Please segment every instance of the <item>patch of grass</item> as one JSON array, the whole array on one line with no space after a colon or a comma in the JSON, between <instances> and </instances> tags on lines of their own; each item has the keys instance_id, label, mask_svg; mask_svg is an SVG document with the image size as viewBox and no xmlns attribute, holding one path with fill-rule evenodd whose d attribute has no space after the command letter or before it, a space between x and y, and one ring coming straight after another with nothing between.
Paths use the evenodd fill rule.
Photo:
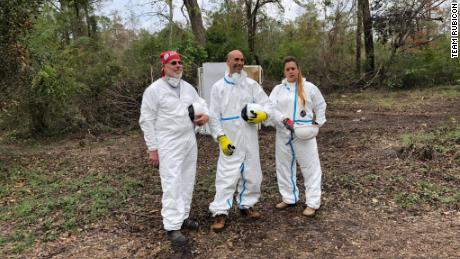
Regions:
<instances>
[{"instance_id":1,"label":"patch of grass","mask_svg":"<svg viewBox=\"0 0 460 259\"><path fill-rule=\"evenodd\" d=\"M405 209L410 209L414 207L423 203L436 204L436 203L451 204L456 204L460 203L460 189L442 186L425 180L420 180L415 183L415 187L413 191L409 193L407 192L401 192L397 193L394 197L396 203Z\"/></svg>"},{"instance_id":2,"label":"patch of grass","mask_svg":"<svg viewBox=\"0 0 460 259\"><path fill-rule=\"evenodd\" d=\"M409 107L418 107L423 105L432 101L441 101L448 99L456 98L460 96L460 86L440 86L428 88L422 88L407 90L378 90L370 89L362 92L342 93L335 93L328 96L329 102L338 105L342 104L347 106L351 104L360 106L364 109L367 107L372 107L389 110L398 110L405 109Z\"/></svg>"},{"instance_id":3,"label":"patch of grass","mask_svg":"<svg viewBox=\"0 0 460 259\"><path fill-rule=\"evenodd\" d=\"M138 189L139 188L144 187L144 183L142 181L135 179L127 178L129 179L125 179L125 183L124 183L121 194L125 199L132 195L134 191Z\"/></svg>"},{"instance_id":4,"label":"patch of grass","mask_svg":"<svg viewBox=\"0 0 460 259\"><path fill-rule=\"evenodd\" d=\"M455 157L454 158L454 162L459 165L460 165L460 154L459 154Z\"/></svg>"},{"instance_id":5,"label":"patch of grass","mask_svg":"<svg viewBox=\"0 0 460 259\"><path fill-rule=\"evenodd\" d=\"M390 182L400 184L398 183L403 183L405 178L399 175L392 175L388 177L388 179Z\"/></svg>"},{"instance_id":6,"label":"patch of grass","mask_svg":"<svg viewBox=\"0 0 460 259\"><path fill-rule=\"evenodd\" d=\"M457 150L460 143L460 126L456 125L458 126L452 127L442 127L426 132L421 132L402 134L401 139L402 144L405 148L412 149L418 149L428 147L428 148L440 153L445 153Z\"/></svg>"},{"instance_id":7,"label":"patch of grass","mask_svg":"<svg viewBox=\"0 0 460 259\"><path fill-rule=\"evenodd\" d=\"M365 91L363 92L351 93L344 95L334 96L331 98L331 102L345 103L350 104L367 106L369 105L376 106L380 108L386 108L384 109L394 108L397 103L398 105L396 98L398 94L396 92L392 92L384 91L386 92L378 91Z\"/></svg>"},{"instance_id":8,"label":"patch of grass","mask_svg":"<svg viewBox=\"0 0 460 259\"><path fill-rule=\"evenodd\" d=\"M35 235L26 231L17 231L6 237L0 237L0 245L4 245L9 243L13 245L10 246L10 252L14 254L20 253L29 247L34 243L36 238Z\"/></svg>"},{"instance_id":9,"label":"patch of grass","mask_svg":"<svg viewBox=\"0 0 460 259\"><path fill-rule=\"evenodd\" d=\"M90 174L72 178L69 173L63 172L32 171L18 168L9 170L6 175L0 179L0 205L0 219L5 222L10 222L14 227L14 232L0 239L0 245L8 245L10 253L17 253L31 246L35 240L49 241L57 239L64 232L73 231L77 228L95 221L108 214L111 210L120 206L130 197L136 194L135 190L143 186L143 183L135 179L127 178L123 175L110 175ZM33 232L34 236L28 233Z\"/></svg>"},{"instance_id":10,"label":"patch of grass","mask_svg":"<svg viewBox=\"0 0 460 259\"><path fill-rule=\"evenodd\" d=\"M357 191L361 190L363 188L362 184L359 179L356 175L343 173L339 172L333 172L331 176L331 178L330 182L331 182L339 188L348 190Z\"/></svg>"},{"instance_id":11,"label":"patch of grass","mask_svg":"<svg viewBox=\"0 0 460 259\"><path fill-rule=\"evenodd\" d=\"M450 98L456 97L460 97L460 85L458 85L456 86L450 87L441 89L440 94L442 96Z\"/></svg>"},{"instance_id":12,"label":"patch of grass","mask_svg":"<svg viewBox=\"0 0 460 259\"><path fill-rule=\"evenodd\" d=\"M366 181L373 182L381 179L381 175L371 173L367 175L364 178Z\"/></svg>"},{"instance_id":13,"label":"patch of grass","mask_svg":"<svg viewBox=\"0 0 460 259\"><path fill-rule=\"evenodd\" d=\"M427 181L421 180L416 183L417 189L420 190L420 195L425 201L446 203L448 204L460 202L460 189L441 186Z\"/></svg>"},{"instance_id":14,"label":"patch of grass","mask_svg":"<svg viewBox=\"0 0 460 259\"><path fill-rule=\"evenodd\" d=\"M402 192L396 193L394 198L396 203L404 209L410 209L415 207L416 205L420 203L420 198L418 194L412 193Z\"/></svg>"},{"instance_id":15,"label":"patch of grass","mask_svg":"<svg viewBox=\"0 0 460 259\"><path fill-rule=\"evenodd\" d=\"M390 109L394 107L397 103L396 99L392 96L386 96L388 97L381 98L377 100L376 104L379 108Z\"/></svg>"}]
</instances>

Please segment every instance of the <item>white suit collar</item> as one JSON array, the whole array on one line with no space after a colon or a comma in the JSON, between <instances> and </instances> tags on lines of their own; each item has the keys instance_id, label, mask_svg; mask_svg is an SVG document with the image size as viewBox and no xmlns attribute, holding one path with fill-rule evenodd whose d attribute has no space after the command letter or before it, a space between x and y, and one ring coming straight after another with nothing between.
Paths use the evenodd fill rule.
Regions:
<instances>
[{"instance_id":1,"label":"white suit collar","mask_svg":"<svg viewBox=\"0 0 460 259\"><path fill-rule=\"evenodd\" d=\"M238 84L245 81L247 77L247 73L243 70L241 71L240 76L235 79L234 77L230 77L228 67L225 72L225 78L226 80L235 84ZM234 74L236 74L235 72Z\"/></svg>"}]
</instances>

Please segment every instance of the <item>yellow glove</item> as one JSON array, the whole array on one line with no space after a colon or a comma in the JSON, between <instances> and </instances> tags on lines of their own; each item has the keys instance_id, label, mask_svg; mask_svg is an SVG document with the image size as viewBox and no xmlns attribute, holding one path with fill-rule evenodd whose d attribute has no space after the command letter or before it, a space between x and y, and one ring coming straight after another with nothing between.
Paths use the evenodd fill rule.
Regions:
<instances>
[{"instance_id":1,"label":"yellow glove","mask_svg":"<svg viewBox=\"0 0 460 259\"><path fill-rule=\"evenodd\" d=\"M263 111L257 112L252 111L250 112L254 115L250 118L248 118L248 122L255 123L260 123L266 120L268 116L266 112L261 112Z\"/></svg>"},{"instance_id":2,"label":"yellow glove","mask_svg":"<svg viewBox=\"0 0 460 259\"><path fill-rule=\"evenodd\" d=\"M226 135L223 135L219 136L218 139L217 139L219 143L223 153L228 156L232 155L235 148L235 146L233 146L231 141L230 141Z\"/></svg>"}]
</instances>

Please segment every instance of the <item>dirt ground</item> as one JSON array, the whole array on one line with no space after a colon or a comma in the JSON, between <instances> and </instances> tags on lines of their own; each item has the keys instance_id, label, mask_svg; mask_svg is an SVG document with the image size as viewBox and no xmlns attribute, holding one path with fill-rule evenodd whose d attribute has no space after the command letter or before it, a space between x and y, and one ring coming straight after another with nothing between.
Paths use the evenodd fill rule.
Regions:
<instances>
[{"instance_id":1,"label":"dirt ground","mask_svg":"<svg viewBox=\"0 0 460 259\"><path fill-rule=\"evenodd\" d=\"M460 192L460 166L458 162L458 149L446 152L411 150L401 145L401 135L405 133L425 132L438 126L457 125L460 118L460 95L446 96L432 89L416 92L346 94L327 95L327 121L317 138L323 172L323 192L321 208L313 219L302 216L303 204L280 212L273 207L280 199L276 183L274 152L274 129L264 128L260 131L261 159L263 172L262 197L256 208L264 215L261 220L253 222L241 217L236 209L231 211L229 225L223 233L215 233L210 230L211 219L207 209L214 196L214 184L218 147L208 136L199 136L198 170L191 216L199 221L201 228L196 232L187 232L191 246L181 251L172 250L162 229L160 181L158 171L147 166L145 149L141 132L133 132L126 135L77 138L52 142L40 148L29 150L18 144L9 145L10 154L7 159L32 167L42 167L51 170L64 167L76 174L85 174L89 169L104 174L125 174L142 182L142 186L121 207L113 209L108 215L89 225L82 226L76 231L63 234L58 239L48 242L37 241L31 248L20 254L7 256L22 258L460 258L460 204L429 199L433 193L424 194L420 186L421 181ZM12 227L0 222L3 233ZM298 173L298 185L302 191L303 179ZM31 156L35 157L34 162L26 161Z\"/></svg>"}]
</instances>

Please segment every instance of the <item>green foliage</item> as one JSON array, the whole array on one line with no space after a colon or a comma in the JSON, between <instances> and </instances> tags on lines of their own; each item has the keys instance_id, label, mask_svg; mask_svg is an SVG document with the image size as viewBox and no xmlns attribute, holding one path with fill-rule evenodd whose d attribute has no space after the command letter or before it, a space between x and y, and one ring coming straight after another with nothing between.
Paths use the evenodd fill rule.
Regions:
<instances>
[{"instance_id":1,"label":"green foliage","mask_svg":"<svg viewBox=\"0 0 460 259\"><path fill-rule=\"evenodd\" d=\"M283 24L275 20L268 19L263 23L259 25L261 30L257 37L257 48L261 58L266 77L277 81L284 77L282 63L283 58L287 56L294 56L298 61L304 77L318 85L345 84L350 81L349 75L353 73L353 58L354 52L352 39L354 36L353 31L348 30L346 21L344 14L338 14L339 19L329 22L335 22L336 26L333 33L325 33L323 30L324 22L320 18L314 3L310 3L306 8L304 13L294 20ZM328 78L327 82L324 78Z\"/></svg>"},{"instance_id":2,"label":"green foliage","mask_svg":"<svg viewBox=\"0 0 460 259\"><path fill-rule=\"evenodd\" d=\"M17 97L23 93L20 90L22 85L27 84L28 79L27 74L29 72L28 67L29 59L27 49L22 41L23 38L32 27L34 14L36 15L43 1L33 0L28 1L0 1L0 90L0 108L4 103L8 104L13 100L17 100Z\"/></svg>"},{"instance_id":3,"label":"green foliage","mask_svg":"<svg viewBox=\"0 0 460 259\"><path fill-rule=\"evenodd\" d=\"M193 39L193 35L189 32L184 34L184 40L180 41L180 45L176 48L181 54L184 66L184 79L192 83L196 83L194 79L196 78L197 70L207 58L207 53L204 47L200 45Z\"/></svg>"},{"instance_id":4,"label":"green foliage","mask_svg":"<svg viewBox=\"0 0 460 259\"><path fill-rule=\"evenodd\" d=\"M89 174L75 178L75 174L70 177L67 172L33 171L19 168L7 170L0 180L0 185L3 189L0 193L1 204L0 219L4 222L14 222L15 228L10 234L0 238L0 245L11 244L11 253L17 253L31 246L36 240L49 241L54 240L64 233L74 231L78 228L95 221L106 215L112 210L122 205L142 184L136 180L97 174Z\"/></svg>"},{"instance_id":5,"label":"green foliage","mask_svg":"<svg viewBox=\"0 0 460 259\"><path fill-rule=\"evenodd\" d=\"M67 61L68 56L63 55L59 39L60 24L53 23L56 12L49 7L45 6L42 15L37 18L33 31L29 34L25 40L28 44L33 61L32 65L35 71L32 77L30 85L26 87L27 95L24 96L23 103L26 107L25 110L30 116L31 120L30 127L32 132L36 134L51 134L63 131L68 131L74 126L73 118L77 112L75 105L72 101L74 96L81 91L83 86L77 82L76 76L74 70Z\"/></svg>"},{"instance_id":6,"label":"green foliage","mask_svg":"<svg viewBox=\"0 0 460 259\"><path fill-rule=\"evenodd\" d=\"M113 52L107 46L103 46L99 40L86 37L80 37L77 41L66 49L65 52L68 52L69 58L69 64L74 67L78 71L77 80L85 85L90 96L96 96L105 89L114 85L120 77L121 67Z\"/></svg>"},{"instance_id":7,"label":"green foliage","mask_svg":"<svg viewBox=\"0 0 460 259\"><path fill-rule=\"evenodd\" d=\"M245 31L241 29L244 27L244 15L242 6L229 2L222 5L221 9L211 15L212 22L206 33L207 42L206 47L209 59L208 62L221 62L225 60L227 55L231 50L238 49L244 53L248 53L248 48Z\"/></svg>"},{"instance_id":8,"label":"green foliage","mask_svg":"<svg viewBox=\"0 0 460 259\"><path fill-rule=\"evenodd\" d=\"M33 30L25 40L28 44L32 60L33 73L31 75L31 83L24 86L26 94L22 100L22 109L18 110L19 116L24 117L23 113L28 113L30 117L30 126L32 133L42 135L60 134L86 127L94 127L105 122L108 112L104 109L105 101L101 95L105 90L114 86L121 76L122 67L109 46L102 44L102 39L95 37L79 36L66 44L62 34L68 30L69 20L65 18L63 13L59 13L49 6L45 6L42 13L37 19Z\"/></svg>"},{"instance_id":9,"label":"green foliage","mask_svg":"<svg viewBox=\"0 0 460 259\"><path fill-rule=\"evenodd\" d=\"M450 38L444 37L439 40L439 43L429 47L420 49L415 49L397 54L394 61L386 72L387 86L391 88L410 88L418 86L433 86L441 84L458 84L460 79L460 61L457 59L451 59L449 54L450 52Z\"/></svg>"},{"instance_id":10,"label":"green foliage","mask_svg":"<svg viewBox=\"0 0 460 259\"><path fill-rule=\"evenodd\" d=\"M284 77L282 63L283 58L287 56L294 56L298 61L302 71L303 75L307 77L311 81L317 81L317 77L320 73L321 48L321 35L320 28L321 24L318 20L317 15L311 10L298 18L293 22L280 26L276 23L266 24L267 30L261 34L259 42L260 54L264 68L265 73L270 77L276 80L279 80Z\"/></svg>"},{"instance_id":11,"label":"green foliage","mask_svg":"<svg viewBox=\"0 0 460 259\"><path fill-rule=\"evenodd\" d=\"M73 116L77 109L72 101L72 96L77 93L81 86L76 80L73 68L68 66L66 62L66 56L62 54L61 47L59 43L59 25L52 22L56 13L52 9L45 5L40 16L35 19L33 29L19 40L23 45L27 45L30 58L30 64L28 64L28 71L27 80L23 81L18 90L21 94L16 96L19 104L17 109L8 110L4 116L5 124L9 125L14 123L16 129L30 128L33 134L53 134L57 132L65 132L74 126ZM18 122L17 117L23 118Z\"/></svg>"},{"instance_id":12,"label":"green foliage","mask_svg":"<svg viewBox=\"0 0 460 259\"><path fill-rule=\"evenodd\" d=\"M403 134L401 138L402 138L402 143L405 147L413 149L428 147L432 148L436 151L442 153L454 151L458 148L457 146L460 141L460 126L453 127L442 127L426 132L421 132L413 134Z\"/></svg>"},{"instance_id":13,"label":"green foliage","mask_svg":"<svg viewBox=\"0 0 460 259\"><path fill-rule=\"evenodd\" d=\"M135 80L142 82L144 88L150 80L151 67L153 70L152 72L155 77L160 76L161 67L160 66L159 56L161 49L160 44L160 39L154 35L151 34L146 31L141 31L136 39L132 42L130 47L123 53L122 58L122 62L125 66L130 68L124 71L124 78Z\"/></svg>"},{"instance_id":14,"label":"green foliage","mask_svg":"<svg viewBox=\"0 0 460 259\"><path fill-rule=\"evenodd\" d=\"M432 204L440 202L446 204L457 204L460 200L460 189L441 186L435 183L428 181L424 180L420 180L415 183L415 188L412 193L404 192L400 192L396 194L394 198L396 202L400 206L405 209L410 209L425 203L426 204Z\"/></svg>"},{"instance_id":15,"label":"green foliage","mask_svg":"<svg viewBox=\"0 0 460 259\"><path fill-rule=\"evenodd\" d=\"M74 115L71 111L75 108L71 103L72 96L80 90L78 84L75 79L72 69L64 67L55 68L53 65L45 65L33 78L28 98L28 107L32 122L32 131L39 134L48 133L55 130L68 130Z\"/></svg>"},{"instance_id":16,"label":"green foliage","mask_svg":"<svg viewBox=\"0 0 460 259\"><path fill-rule=\"evenodd\" d=\"M105 94L105 90L113 89L121 77L123 72L126 68L121 65L113 51L106 46L102 45L99 39L95 39L87 37L80 37L77 41L69 46L65 51L69 56L68 63L78 72L76 78L78 82L85 86L85 90L77 98L78 107L82 116L84 119L85 127L99 129L105 125L109 125L111 114L107 107L111 101Z\"/></svg>"}]
</instances>

